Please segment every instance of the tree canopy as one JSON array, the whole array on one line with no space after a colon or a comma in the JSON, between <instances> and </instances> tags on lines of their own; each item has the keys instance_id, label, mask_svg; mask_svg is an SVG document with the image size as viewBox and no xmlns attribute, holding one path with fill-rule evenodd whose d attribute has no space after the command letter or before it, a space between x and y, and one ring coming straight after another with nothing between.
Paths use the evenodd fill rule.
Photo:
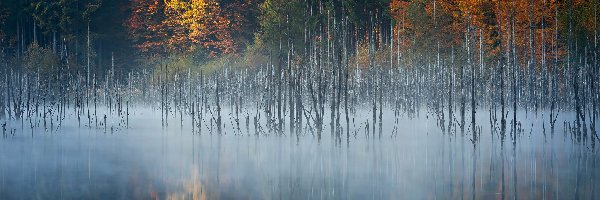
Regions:
<instances>
[{"instance_id":1,"label":"tree canopy","mask_svg":"<svg viewBox=\"0 0 600 200\"><path fill-rule=\"evenodd\" d=\"M334 41L347 43L348 48L357 48L359 43L369 41L375 43L375 50L394 44L393 49L403 51L403 55L419 60L428 59L432 52L441 52L440 56L448 58L454 54L460 55L469 41L475 51L483 51L487 61L506 60L510 44L515 45L515 51L521 63L549 63L556 57L565 57L569 45L577 43L580 53L595 45L597 30L599 2L592 0L515 0L511 1L493 0L488 1L468 0L141 0L122 1L118 0L5 0L0 3L0 44L2 48L2 57L14 59L17 64L32 43L49 48L65 63L72 65L82 65L88 56L92 58L92 64L101 70L114 55L122 65L134 65L136 58L196 55L208 60L234 55L243 55L247 49L258 49L262 52L286 51L292 48L297 52L306 51L306 44L325 41L333 35L344 35L345 41ZM474 45L479 40L483 45Z\"/></svg>"}]
</instances>

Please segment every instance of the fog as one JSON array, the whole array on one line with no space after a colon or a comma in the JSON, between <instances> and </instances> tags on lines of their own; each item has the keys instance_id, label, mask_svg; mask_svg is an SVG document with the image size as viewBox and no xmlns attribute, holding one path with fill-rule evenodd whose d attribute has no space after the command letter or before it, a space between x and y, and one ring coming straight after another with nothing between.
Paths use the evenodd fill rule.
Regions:
<instances>
[{"instance_id":1,"label":"fog","mask_svg":"<svg viewBox=\"0 0 600 200\"><path fill-rule=\"evenodd\" d=\"M6 126L15 133L0 141L0 198L5 199L166 199L386 199L476 198L481 199L500 198L503 192L507 198L550 199L568 199L578 195L584 199L599 195L596 184L598 155L597 150L574 143L560 122L553 134L545 123L546 112L531 114L519 113L523 130L514 148L512 142L501 142L497 134L492 136L489 125L483 125L479 145L474 148L467 133L444 134L437 126L435 118L422 109L416 117L395 117L392 112L384 112L382 134L364 130L369 120L368 111L357 111L350 135L337 136L328 132L328 126L320 139L309 131L300 134L284 133L280 135L256 133L252 123L248 129L235 130L228 119L224 120L225 127L222 134L210 133L206 126L200 135L191 131L190 120L184 119L180 126L161 127L160 113L151 109L138 108L131 111L130 127L111 131L101 128L79 127L75 120L65 120L57 132L40 128L21 128L20 121L12 121ZM574 114L562 113L557 121L562 121ZM483 111L477 114L480 119L490 114ZM108 123L109 127L120 123L116 120Z\"/></svg>"}]
</instances>

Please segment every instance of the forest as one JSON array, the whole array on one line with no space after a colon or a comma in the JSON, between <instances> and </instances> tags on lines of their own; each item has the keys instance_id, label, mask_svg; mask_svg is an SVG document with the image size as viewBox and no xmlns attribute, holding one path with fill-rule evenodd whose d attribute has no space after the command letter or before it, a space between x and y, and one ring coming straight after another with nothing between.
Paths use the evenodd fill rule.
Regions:
<instances>
[{"instance_id":1,"label":"forest","mask_svg":"<svg viewBox=\"0 0 600 200\"><path fill-rule=\"evenodd\" d=\"M492 110L501 107L500 122L505 128L508 118L508 110L512 111L512 131L517 129L517 106L527 111L550 110L550 121L553 128L557 109L571 109L575 111L575 125L580 139L598 140L595 130L588 136L587 131L579 131L588 123L594 130L599 103L597 52L597 1L465 1L362 1L358 0L328 1L280 1L276 0L254 1L173 0L133 1L78 1L72 0L50 1L6 1L2 3L0 14L3 73L5 78L0 106L1 116L18 119L26 112L31 116L30 103L38 100L29 93L53 93L49 100L61 103L54 93L73 95L78 108L89 106L90 96L101 92L119 102L127 95L127 103L137 98L147 99L146 89L159 89L161 108L167 117L172 100L178 109L183 98L184 112L193 112L189 105L207 95L200 95L191 87L214 90L217 100L220 94L218 79L233 76L238 79L224 83L232 104L238 106L246 101L262 103L269 118L274 118L280 126L284 123L282 115L288 115L291 121L312 120L319 130L324 121L325 105L330 103L331 123L340 121L339 109L343 106L347 126L349 122L348 100L353 105L372 102L373 126L377 121L378 103L380 119L384 103L397 110L418 110L425 98L434 97L430 104L442 121L449 121L448 130L454 125L454 114L461 115L460 128L464 131L466 112L471 111L471 130L476 130L475 116L477 105ZM252 94L241 95L244 90L257 91ZM180 95L170 96L169 87ZM449 118L444 120L445 106ZM120 91L124 86L131 91ZM189 89L180 88L186 83ZM453 107L461 110L455 114ZM262 76L262 80L251 79ZM265 94L255 96L259 91Z\"/></svg>"},{"instance_id":2,"label":"forest","mask_svg":"<svg viewBox=\"0 0 600 200\"><path fill-rule=\"evenodd\" d=\"M174 64L180 61L183 68L202 68L213 62L234 62L241 67L249 68L276 61L293 50L295 60L306 61L310 46L330 42L339 47L345 43L347 53L331 52L338 54L347 54L349 60L362 60L358 68L368 68L366 58L370 55L355 55L357 51L372 50L372 54L381 55L385 54L398 64L411 65L436 62L449 63L454 57L455 65L464 65L470 57L475 64L481 62L488 68L514 63L522 68L533 68L538 76L573 62L593 62L596 51L597 13L598 2L591 0L544 1L523 0L501 1L452 0L379 0L375 1L357 0L297 0L289 1L267 0L158 0L147 1L89 0L58 0L54 1L34 0L2 0L0 13L2 61L13 70L28 71L27 63L38 62L45 67L53 65L57 68L68 68L71 73L87 72L100 75L110 70L113 59L122 73L143 69L153 69L161 59ZM36 51L43 53L37 57L29 55ZM477 57L481 50L482 58Z\"/></svg>"},{"instance_id":3,"label":"forest","mask_svg":"<svg viewBox=\"0 0 600 200\"><path fill-rule=\"evenodd\" d=\"M433 198L470 199L573 199L598 197L597 183L600 101L600 66L597 56L600 0L0 0L0 123L4 140L0 140L0 199L70 198L149 199L426 199ZM41 167L47 176L62 178L62 184L53 187L37 175ZM37 192L32 194L17 189L19 185ZM4 161L21 159L19 167ZM75 169L75 175L64 175L64 169ZM81 191L66 192L85 182ZM145 160L146 156L161 157L152 161ZM11 174L16 172L25 174L20 178ZM119 150L136 153L120 155Z\"/></svg>"}]
</instances>

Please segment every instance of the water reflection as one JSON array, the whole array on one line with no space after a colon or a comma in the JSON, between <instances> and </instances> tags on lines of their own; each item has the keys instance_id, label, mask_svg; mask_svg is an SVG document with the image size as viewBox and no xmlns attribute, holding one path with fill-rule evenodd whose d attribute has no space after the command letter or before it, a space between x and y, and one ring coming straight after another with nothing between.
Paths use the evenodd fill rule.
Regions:
<instances>
[{"instance_id":1,"label":"water reflection","mask_svg":"<svg viewBox=\"0 0 600 200\"><path fill-rule=\"evenodd\" d=\"M130 128L111 133L100 129L80 128L75 124L64 123L60 130L52 133L36 129L32 138L28 129L20 130L18 122L7 125L18 132L0 141L0 199L245 199L510 199L569 199L573 198L594 199L600 195L596 183L597 177L598 149L588 144L583 144L572 138L568 123L557 123L553 134L546 134L547 115L528 115L519 112L520 126L517 140L508 139L511 130L483 123L490 113L478 112L479 140L474 144L468 128L463 132L455 128L449 128L429 113L401 118L385 111L381 120L383 130L381 136L372 132L374 124L369 124L369 113L355 115L349 130L334 134L326 133L331 129L324 124L322 137L313 136L305 126L303 134L289 134L277 135L255 134L260 127L250 125L244 129L233 129L226 125L223 134L210 134L207 126L202 134L192 134L191 127L174 125L163 130L151 111L138 111L137 115L131 119ZM568 121L567 114L563 114L557 121ZM442 131L440 124L447 129Z\"/></svg>"}]
</instances>

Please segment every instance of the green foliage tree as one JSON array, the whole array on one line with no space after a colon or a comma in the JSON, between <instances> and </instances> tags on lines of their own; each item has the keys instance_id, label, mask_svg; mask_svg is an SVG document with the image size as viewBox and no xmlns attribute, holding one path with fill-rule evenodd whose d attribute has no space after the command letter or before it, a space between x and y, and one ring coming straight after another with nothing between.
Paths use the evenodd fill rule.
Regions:
<instances>
[{"instance_id":1,"label":"green foliage tree","mask_svg":"<svg viewBox=\"0 0 600 200\"><path fill-rule=\"evenodd\" d=\"M61 20L61 6L60 2L52 1L38 1L31 4L33 18L34 18L37 24L36 25L40 27L43 31L47 33L59 31L59 23Z\"/></svg>"},{"instance_id":2,"label":"green foliage tree","mask_svg":"<svg viewBox=\"0 0 600 200\"><path fill-rule=\"evenodd\" d=\"M305 28L310 28L316 17L311 17L308 15L306 10L307 6L306 1L298 0L265 0L260 6L260 12L261 14L259 18L260 30L257 35L257 43L270 50L280 50L284 52L289 48L288 42L294 43L294 47L302 48L304 39Z\"/></svg>"},{"instance_id":3,"label":"green foliage tree","mask_svg":"<svg viewBox=\"0 0 600 200\"><path fill-rule=\"evenodd\" d=\"M6 24L6 20L9 15L8 10L3 4L4 3L0 2L0 49L0 58L4 55L4 51L6 46L7 40L6 34L5 31Z\"/></svg>"}]
</instances>

